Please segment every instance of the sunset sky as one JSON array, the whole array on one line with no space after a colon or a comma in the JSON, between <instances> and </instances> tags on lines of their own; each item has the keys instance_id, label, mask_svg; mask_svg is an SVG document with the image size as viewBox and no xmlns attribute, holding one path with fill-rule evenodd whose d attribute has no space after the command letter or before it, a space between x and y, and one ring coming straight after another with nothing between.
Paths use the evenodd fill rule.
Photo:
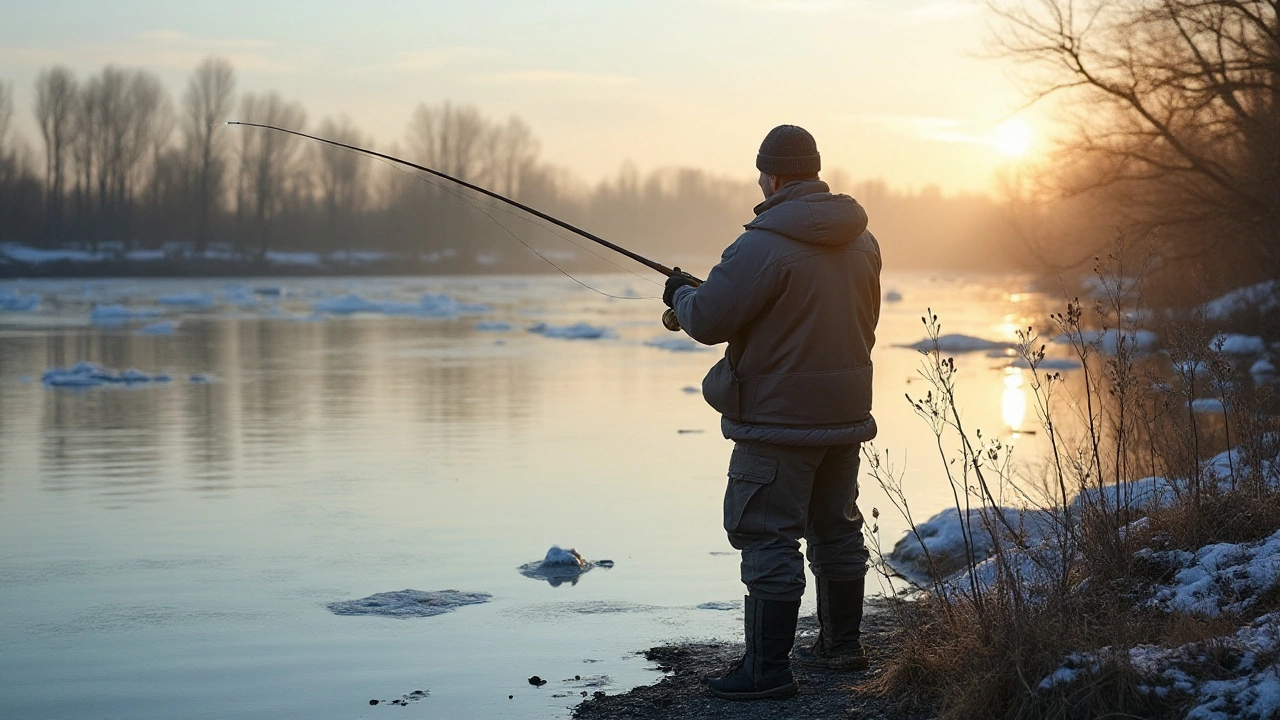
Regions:
<instances>
[{"instance_id":1,"label":"sunset sky","mask_svg":"<svg viewBox=\"0 0 1280 720\"><path fill-rule=\"evenodd\" d=\"M206 55L224 55L236 68L239 91L273 90L304 105L313 128L324 116L346 114L383 148L402 140L410 115L418 103L471 103L496 120L515 113L526 120L542 143L542 158L592 182L614 174L628 160L644 171L671 165L695 166L734 177L752 178L755 151L767 129L782 122L804 125L817 136L826 169L844 168L856 179L881 178L900 190L938 184L946 192L990 189L995 170L1038 142L1040 120L1032 110L1010 119L1024 101L1007 63L985 57L991 22L984 3L971 0L572 0L441 2L418 0L319 3L270 0L179 3L156 0L101 2L0 0L0 78L13 84L22 134L38 149L38 135L30 112L35 74L43 67L63 63L83 77L110 63L158 72L177 101L191 68Z\"/></svg>"}]
</instances>

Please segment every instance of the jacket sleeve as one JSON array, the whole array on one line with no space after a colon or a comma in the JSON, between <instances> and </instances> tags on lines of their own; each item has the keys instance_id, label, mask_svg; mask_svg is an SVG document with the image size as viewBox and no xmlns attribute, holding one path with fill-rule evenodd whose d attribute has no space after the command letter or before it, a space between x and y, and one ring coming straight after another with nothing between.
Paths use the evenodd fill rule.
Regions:
<instances>
[{"instance_id":1,"label":"jacket sleeve","mask_svg":"<svg viewBox=\"0 0 1280 720\"><path fill-rule=\"evenodd\" d=\"M712 269L705 282L696 288L686 286L678 289L673 297L673 307L683 329L696 341L709 345L727 341L755 318L777 295L778 275L773 263L766 263L760 252L753 252L755 239L749 230L725 250L719 263Z\"/></svg>"}]
</instances>

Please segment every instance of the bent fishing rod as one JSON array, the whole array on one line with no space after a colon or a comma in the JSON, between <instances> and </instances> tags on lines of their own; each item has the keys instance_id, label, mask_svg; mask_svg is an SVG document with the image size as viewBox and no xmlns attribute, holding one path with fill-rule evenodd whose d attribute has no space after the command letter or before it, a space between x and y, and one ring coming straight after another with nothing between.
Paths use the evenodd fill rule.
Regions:
<instances>
[{"instance_id":1,"label":"bent fishing rod","mask_svg":"<svg viewBox=\"0 0 1280 720\"><path fill-rule=\"evenodd\" d=\"M534 216L570 231L644 265L668 277L676 275L686 275L700 285L701 281L676 268L668 267L638 254L564 221L522 203L461 179L416 163L375 151L319 137L293 130L265 124L241 121L227 121L226 124L267 129L286 133L382 159L422 171L508 204Z\"/></svg>"}]
</instances>

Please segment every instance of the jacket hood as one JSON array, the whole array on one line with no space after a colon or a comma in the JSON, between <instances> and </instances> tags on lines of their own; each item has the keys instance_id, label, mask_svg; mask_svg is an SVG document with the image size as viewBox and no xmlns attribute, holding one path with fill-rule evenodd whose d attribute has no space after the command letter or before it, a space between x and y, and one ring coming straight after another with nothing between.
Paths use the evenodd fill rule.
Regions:
<instances>
[{"instance_id":1,"label":"jacket hood","mask_svg":"<svg viewBox=\"0 0 1280 720\"><path fill-rule=\"evenodd\" d=\"M854 241L867 230L868 216L860 204L848 195L830 193L827 184L819 180L808 180L789 183L756 207L757 217L744 228L767 230L803 242L821 245L843 245Z\"/></svg>"}]
</instances>

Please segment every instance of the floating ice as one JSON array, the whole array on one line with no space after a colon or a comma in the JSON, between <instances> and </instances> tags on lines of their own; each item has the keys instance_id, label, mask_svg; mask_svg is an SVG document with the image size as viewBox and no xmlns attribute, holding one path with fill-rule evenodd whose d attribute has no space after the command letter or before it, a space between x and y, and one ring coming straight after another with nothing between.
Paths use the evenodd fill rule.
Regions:
<instances>
[{"instance_id":1,"label":"floating ice","mask_svg":"<svg viewBox=\"0 0 1280 720\"><path fill-rule=\"evenodd\" d=\"M721 611L731 611L739 609L742 603L734 602L711 601L702 603L696 606L699 609Z\"/></svg>"},{"instance_id":2,"label":"floating ice","mask_svg":"<svg viewBox=\"0 0 1280 720\"><path fill-rule=\"evenodd\" d=\"M129 369L122 371L111 371L95 363L81 362L70 368L55 368L45 371L41 380L48 387L91 387L109 385L133 385L149 383L162 383L169 382L170 378L167 374L150 375L134 369Z\"/></svg>"},{"instance_id":3,"label":"floating ice","mask_svg":"<svg viewBox=\"0 0 1280 720\"><path fill-rule=\"evenodd\" d=\"M163 316L163 311L158 308L132 308L119 304L96 304L90 314L90 319L93 324L101 326L116 326L121 325L131 320L157 318Z\"/></svg>"},{"instance_id":4,"label":"floating ice","mask_svg":"<svg viewBox=\"0 0 1280 720\"><path fill-rule=\"evenodd\" d=\"M268 251L265 256L266 260L270 263L274 264L289 265L318 266L322 264L320 256L316 253L312 252L288 252Z\"/></svg>"},{"instance_id":5,"label":"floating ice","mask_svg":"<svg viewBox=\"0 0 1280 720\"><path fill-rule=\"evenodd\" d=\"M566 326L554 326L543 323L538 323L527 328L528 332L539 334L545 337L563 339L599 339L616 337L609 328L593 326L584 322L580 322L575 324Z\"/></svg>"},{"instance_id":6,"label":"floating ice","mask_svg":"<svg viewBox=\"0 0 1280 720\"><path fill-rule=\"evenodd\" d=\"M686 386L682 388L682 392L689 394L699 393L701 392L699 388L694 386Z\"/></svg>"},{"instance_id":7,"label":"floating ice","mask_svg":"<svg viewBox=\"0 0 1280 720\"><path fill-rule=\"evenodd\" d=\"M674 352L696 352L710 349L709 347L701 344L687 337L679 336L658 336L645 341L643 345Z\"/></svg>"},{"instance_id":8,"label":"floating ice","mask_svg":"<svg viewBox=\"0 0 1280 720\"><path fill-rule=\"evenodd\" d=\"M351 315L356 313L449 318L464 314L477 314L487 312L491 309L485 305L460 303L448 296L439 294L425 294L415 303L395 301L372 301L355 294L323 299L312 304L312 310L317 313L326 313L338 315Z\"/></svg>"},{"instance_id":9,"label":"floating ice","mask_svg":"<svg viewBox=\"0 0 1280 720\"><path fill-rule=\"evenodd\" d=\"M492 597L489 593L477 592L466 592L450 589L432 592L409 589L400 591L380 593L356 600L334 602L327 605L329 611L339 615L373 615L398 618L427 617L443 614L461 606L488 602Z\"/></svg>"},{"instance_id":10,"label":"floating ice","mask_svg":"<svg viewBox=\"0 0 1280 720\"><path fill-rule=\"evenodd\" d=\"M998 342L961 334L949 334L938 337L936 345L937 349L941 352L954 353L973 352L986 350L1001 349L1012 347L1011 343ZM936 347L932 339L927 338L912 344L898 346L925 352L930 352Z\"/></svg>"},{"instance_id":11,"label":"floating ice","mask_svg":"<svg viewBox=\"0 0 1280 720\"><path fill-rule=\"evenodd\" d=\"M22 295L8 288L0 288L0 311L17 312L22 312L35 310L41 304L41 297L38 295Z\"/></svg>"},{"instance_id":12,"label":"floating ice","mask_svg":"<svg viewBox=\"0 0 1280 720\"><path fill-rule=\"evenodd\" d=\"M245 286L238 283L228 283L222 287L222 296L224 301L230 304L241 306L252 306L257 304L257 298L254 291Z\"/></svg>"},{"instance_id":13,"label":"floating ice","mask_svg":"<svg viewBox=\"0 0 1280 720\"><path fill-rule=\"evenodd\" d=\"M166 321L151 323L140 327L137 332L142 335L172 335L175 331L176 327L174 323Z\"/></svg>"},{"instance_id":14,"label":"floating ice","mask_svg":"<svg viewBox=\"0 0 1280 720\"><path fill-rule=\"evenodd\" d=\"M512 329L512 327L509 323L501 321L482 321L475 324L473 328L478 331L508 331Z\"/></svg>"},{"instance_id":15,"label":"floating ice","mask_svg":"<svg viewBox=\"0 0 1280 720\"><path fill-rule=\"evenodd\" d=\"M164 294L157 297L156 302L161 305L186 307L193 308L210 308L215 304L215 300L213 296L207 293L174 293L170 294Z\"/></svg>"},{"instance_id":16,"label":"floating ice","mask_svg":"<svg viewBox=\"0 0 1280 720\"><path fill-rule=\"evenodd\" d=\"M206 374L194 374L189 377L189 382L193 384L205 384L213 381L213 377Z\"/></svg>"},{"instance_id":17,"label":"floating ice","mask_svg":"<svg viewBox=\"0 0 1280 720\"><path fill-rule=\"evenodd\" d=\"M612 568L614 563L610 560L605 560L592 562L587 560L573 548L565 549L555 545L549 548L543 560L527 563L518 568L521 574L534 579L545 580L555 588L565 582L576 585L580 576L596 567Z\"/></svg>"},{"instance_id":18,"label":"floating ice","mask_svg":"<svg viewBox=\"0 0 1280 720\"><path fill-rule=\"evenodd\" d=\"M890 303L900 302L903 298L900 292L893 290L889 290L884 295L884 301Z\"/></svg>"}]
</instances>

